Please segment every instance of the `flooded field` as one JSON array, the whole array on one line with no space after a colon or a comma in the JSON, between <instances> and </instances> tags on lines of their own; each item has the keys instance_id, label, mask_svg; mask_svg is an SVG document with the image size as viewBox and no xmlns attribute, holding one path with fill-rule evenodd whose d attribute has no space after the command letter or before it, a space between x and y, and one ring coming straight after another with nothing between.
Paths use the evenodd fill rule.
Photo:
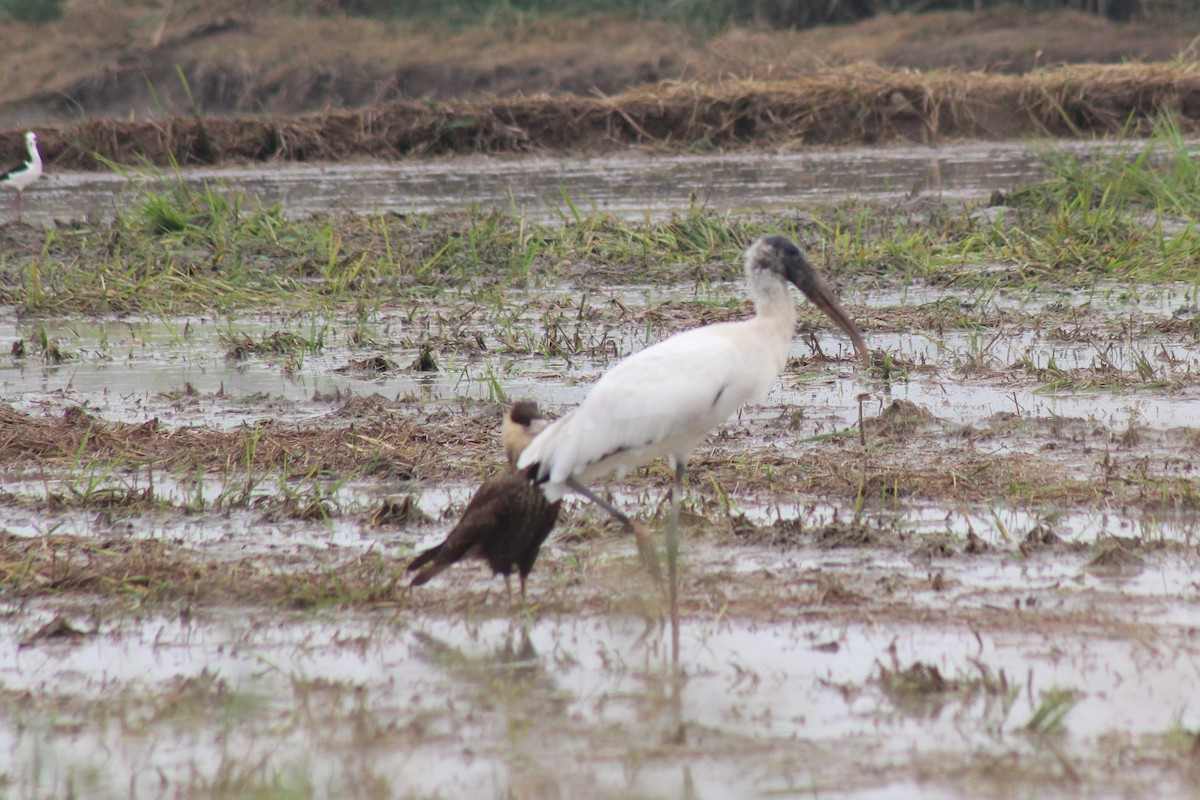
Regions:
<instances>
[{"instance_id":1,"label":"flooded field","mask_svg":"<svg viewBox=\"0 0 1200 800\"><path fill-rule=\"evenodd\" d=\"M734 154L699 156L641 156L581 158L464 158L423 163L357 164L316 166L274 165L267 167L192 169L182 173L191 184L216 183L231 190L248 192L265 204L280 204L288 215L297 216L334 211L424 213L476 207L508 209L531 220L560 220L573 214L572 203L586 212L599 211L630 220L663 219L695 202L718 211L779 210L840 197L887 199L901 194L931 192L954 199L984 198L998 186L1013 186L1041 176L1044 168L1037 151L1046 145L999 143L946 147L849 148L786 154ZM152 186L161 173L143 173L143 180L131 182L123 175L90 172L51 174L24 218L32 224L48 224L51 220L111 219L119 208L137 201L139 186ZM1103 145L1079 146L1081 152Z\"/></svg>"},{"instance_id":2,"label":"flooded field","mask_svg":"<svg viewBox=\"0 0 1200 800\"><path fill-rule=\"evenodd\" d=\"M831 151L802 156L484 162L201 173L244 202L232 216L165 204L114 178L67 176L26 197L27 225L0 229L5 296L0 418L0 785L9 797L653 798L778 797L1128 797L1200 795L1200 474L1200 284L1194 279L1191 220L1171 207L1131 208L1072 239L1052 237L1098 210L1023 214L1018 187L1046 176L1029 147L977 145L955 149ZM484 566L462 565L409 592L406 561L446 535L480 481L500 469L499 418L509 399L531 396L553 417L569 411L617 359L685 328L748 315L736 255L761 231L784 231L804 241L868 340L874 365L864 370L847 340L805 303L785 371L764 403L744 408L693 456L685 507L678 654L661 589L641 569L633 542L590 506L570 500L530 579L529 607L513 607ZM664 527L669 469L662 462L599 486L658 531Z\"/></svg>"}]
</instances>

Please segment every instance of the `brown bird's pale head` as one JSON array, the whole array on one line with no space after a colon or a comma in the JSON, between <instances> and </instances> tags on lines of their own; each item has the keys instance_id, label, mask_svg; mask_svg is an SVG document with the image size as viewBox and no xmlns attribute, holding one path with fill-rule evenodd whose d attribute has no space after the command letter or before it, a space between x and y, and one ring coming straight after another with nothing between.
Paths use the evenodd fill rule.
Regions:
<instances>
[{"instance_id":1,"label":"brown bird's pale head","mask_svg":"<svg viewBox=\"0 0 1200 800\"><path fill-rule=\"evenodd\" d=\"M792 283L819 309L835 323L849 337L865 366L870 367L871 361L870 352L860 332L836 299L831 289L807 260L800 248L788 237L780 235L762 237L747 252L747 276L753 282L763 273L773 274L776 279Z\"/></svg>"},{"instance_id":2,"label":"brown bird's pale head","mask_svg":"<svg viewBox=\"0 0 1200 800\"><path fill-rule=\"evenodd\" d=\"M506 415L502 424L502 440L505 454L510 464L515 465L521 454L535 436L547 426L547 420L540 414L537 404L531 400L521 400L513 403Z\"/></svg>"}]
</instances>

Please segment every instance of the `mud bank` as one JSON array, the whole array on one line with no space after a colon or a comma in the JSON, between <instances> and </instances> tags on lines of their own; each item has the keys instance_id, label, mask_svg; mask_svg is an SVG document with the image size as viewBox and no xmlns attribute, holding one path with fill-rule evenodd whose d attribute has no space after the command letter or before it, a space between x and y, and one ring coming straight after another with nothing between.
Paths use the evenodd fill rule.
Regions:
<instances>
[{"instance_id":1,"label":"mud bank","mask_svg":"<svg viewBox=\"0 0 1200 800\"><path fill-rule=\"evenodd\" d=\"M272 161L334 161L477 153L598 152L634 147L665 151L704 151L754 147L780 149L858 143L932 143L961 138L1006 139L1031 136L1085 137L1147 130L1153 119L1168 112L1177 116L1186 132L1194 132L1200 119L1200 64L1077 66L1017 76L947 71L924 73L859 67L834 70L790 80L662 84L608 97L512 97L499 100L389 103L355 111L336 111L285 118L175 116L160 120L95 119L40 129L43 154L53 169L103 169L104 162L194 165ZM23 153L19 129L0 134L0 159L16 160Z\"/></svg>"}]
</instances>

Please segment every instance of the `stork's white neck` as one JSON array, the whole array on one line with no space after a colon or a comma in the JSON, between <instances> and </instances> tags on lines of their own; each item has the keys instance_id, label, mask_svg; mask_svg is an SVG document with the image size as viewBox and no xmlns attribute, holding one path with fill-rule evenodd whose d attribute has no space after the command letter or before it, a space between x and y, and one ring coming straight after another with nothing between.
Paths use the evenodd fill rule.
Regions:
<instances>
[{"instance_id":1,"label":"stork's white neck","mask_svg":"<svg viewBox=\"0 0 1200 800\"><path fill-rule=\"evenodd\" d=\"M775 274L761 270L750 270L747 276L748 292L755 305L756 312L755 321L763 328L766 335L789 343L795 331L796 319L796 311L794 301L788 283Z\"/></svg>"},{"instance_id":2,"label":"stork's white neck","mask_svg":"<svg viewBox=\"0 0 1200 800\"><path fill-rule=\"evenodd\" d=\"M41 164L41 158L37 148L35 140L29 139L31 140L27 140L27 148L30 158L30 163L35 164Z\"/></svg>"}]
</instances>

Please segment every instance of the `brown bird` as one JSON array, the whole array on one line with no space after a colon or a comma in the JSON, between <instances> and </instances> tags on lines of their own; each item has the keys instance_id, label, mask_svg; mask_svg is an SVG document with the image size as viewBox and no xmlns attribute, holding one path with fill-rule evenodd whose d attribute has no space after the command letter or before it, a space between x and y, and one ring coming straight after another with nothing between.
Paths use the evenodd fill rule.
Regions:
<instances>
[{"instance_id":1,"label":"brown bird","mask_svg":"<svg viewBox=\"0 0 1200 800\"><path fill-rule=\"evenodd\" d=\"M510 468L503 473L489 478L474 494L458 523L442 543L418 554L407 567L408 571L418 571L409 586L422 585L453 564L465 558L477 558L488 562L494 574L503 574L511 603L511 575L515 568L519 575L522 602L526 600L526 580L536 560L541 546L552 530L559 513L561 501L549 502L541 489L532 483L529 476L514 469L519 455L548 422L540 416L536 403L525 400L512 404L502 424L502 441Z\"/></svg>"}]
</instances>

